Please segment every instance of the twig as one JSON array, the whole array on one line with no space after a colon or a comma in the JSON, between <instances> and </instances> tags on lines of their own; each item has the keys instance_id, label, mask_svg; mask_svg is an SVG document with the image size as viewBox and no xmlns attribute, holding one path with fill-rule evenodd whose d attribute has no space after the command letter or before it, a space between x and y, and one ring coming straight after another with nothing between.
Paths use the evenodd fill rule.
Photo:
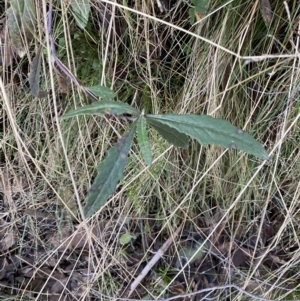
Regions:
<instances>
[{"instance_id":1,"label":"twig","mask_svg":"<svg viewBox=\"0 0 300 301\"><path fill-rule=\"evenodd\" d=\"M158 261L163 255L167 250L177 236L181 230L183 226L183 222L176 230L167 240L163 245L156 253L154 256L148 263L142 271L130 286L129 291L129 292L123 295L127 295L127 299L131 295L140 283L152 268Z\"/></svg>"}]
</instances>

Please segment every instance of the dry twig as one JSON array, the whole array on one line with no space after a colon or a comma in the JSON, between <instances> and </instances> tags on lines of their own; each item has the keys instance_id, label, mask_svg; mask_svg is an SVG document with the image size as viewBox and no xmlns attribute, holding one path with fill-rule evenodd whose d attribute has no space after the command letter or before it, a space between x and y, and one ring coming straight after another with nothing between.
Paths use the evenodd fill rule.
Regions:
<instances>
[{"instance_id":1,"label":"dry twig","mask_svg":"<svg viewBox=\"0 0 300 301\"><path fill-rule=\"evenodd\" d=\"M177 236L181 230L183 226L183 222L176 230L167 240L163 245L156 253L154 256L130 286L128 293L125 291L124 296L125 294L128 298L134 291L147 274L163 255L167 250Z\"/></svg>"}]
</instances>

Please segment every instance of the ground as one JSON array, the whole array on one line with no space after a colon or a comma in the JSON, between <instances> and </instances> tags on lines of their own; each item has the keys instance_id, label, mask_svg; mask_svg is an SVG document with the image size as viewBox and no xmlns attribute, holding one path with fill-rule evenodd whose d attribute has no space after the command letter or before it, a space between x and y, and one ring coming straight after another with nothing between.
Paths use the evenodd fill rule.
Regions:
<instances>
[{"instance_id":1,"label":"ground","mask_svg":"<svg viewBox=\"0 0 300 301\"><path fill-rule=\"evenodd\" d=\"M299 251L300 140L299 63L299 6L297 1L274 3L267 1L148 1L40 1L17 2L24 8L11 9L16 1L0 1L1 23L1 50L0 183L0 300L108 300L120 298L154 300L158 298L165 300L288 300L299 299ZM60 120L65 113L95 101L95 96L88 96L84 87L105 86L115 93L115 98L147 113L202 114L227 120L237 127L246 131L264 146L270 158L263 160L235 149L223 149L216 145L203 146L191 138L187 149L172 146L151 128L149 137L153 160L151 167L146 166L137 142L134 138L123 177L105 204L87 220L83 214L89 190L97 174L97 167L132 122L128 116L82 116ZM50 10L53 17L47 25Z\"/></svg>"}]
</instances>

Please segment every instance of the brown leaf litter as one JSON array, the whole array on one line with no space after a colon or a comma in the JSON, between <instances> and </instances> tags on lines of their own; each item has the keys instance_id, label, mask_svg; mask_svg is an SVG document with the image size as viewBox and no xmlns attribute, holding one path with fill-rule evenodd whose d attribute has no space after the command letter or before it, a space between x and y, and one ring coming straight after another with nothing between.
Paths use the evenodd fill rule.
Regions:
<instances>
[{"instance_id":1,"label":"brown leaf litter","mask_svg":"<svg viewBox=\"0 0 300 301\"><path fill-rule=\"evenodd\" d=\"M27 208L18 214L17 220L11 221L5 213L0 220L0 249L1 253L0 288L5 294L17 295L21 290L39 300L59 300L63 298L67 300L98 300L99 296L88 288L98 271L98 263L102 256L108 256L108 247L113 245L119 254L126 254L126 257L108 257L107 266L112 281L118 282L120 286L119 297L126 292L126 286L130 286L151 260L159 251L170 235L166 228L163 232L162 222L151 218L144 221L144 226L129 216L121 223L122 219L114 220L103 220L91 226L88 234L79 224L73 230L69 227L58 228L57 218L51 214L31 208ZM209 216L201 215L192 223L186 221L177 238L172 241L170 248L160 255L157 262L153 264L132 292L131 298L143 298L153 290L163 292L164 298L178 296L177 300L196 300L207 297L212 298L221 292L211 289L224 284L229 276L238 282L239 271L255 269L262 271L267 267L275 271L287 262L279 249L267 249L276 234L276 229L270 222L264 221L261 227L254 223L252 228L245 231L242 225L237 225L238 230L234 241L229 234L230 230L226 222L215 228L221 213L217 211ZM196 250L200 244L205 252L198 259L194 260L186 253L190 250ZM116 237L121 237L122 233L133 233L131 242L123 246ZM23 226L26 219L32 220L37 228L33 234ZM180 294L193 293L190 297L180 298ZM225 289L222 294L224 298L231 292ZM141 230L146 227L152 231L146 233ZM172 279L171 283L165 282L164 277ZM178 267L178 257L182 262ZM186 254L187 258L182 258L182 254ZM117 269L118 273L113 276ZM208 235L212 237L207 240ZM251 285L255 285L252 280ZM184 249L185 253L180 252ZM113 263L117 260L118 264ZM123 266L122 270L119 265Z\"/></svg>"}]
</instances>

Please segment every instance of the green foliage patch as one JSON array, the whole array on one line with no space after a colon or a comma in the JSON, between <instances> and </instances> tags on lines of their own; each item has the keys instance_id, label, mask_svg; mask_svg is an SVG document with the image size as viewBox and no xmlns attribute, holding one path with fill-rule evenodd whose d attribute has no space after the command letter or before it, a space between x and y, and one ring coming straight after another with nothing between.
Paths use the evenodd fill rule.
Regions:
<instances>
[{"instance_id":1,"label":"green foliage patch","mask_svg":"<svg viewBox=\"0 0 300 301\"><path fill-rule=\"evenodd\" d=\"M148 115L140 112L128 104L117 101L104 99L104 100L88 105L67 113L60 119L64 119L81 115L112 115L121 116L133 121L132 125L111 149L109 149L106 158L97 166L98 173L94 182L89 191L87 202L84 211L86 218L90 217L102 207L116 188L118 183L123 177L124 170L127 163L127 158L136 131L137 133L137 141L146 165L150 166L152 162L152 158L148 136L147 128L147 124L152 127L165 139L172 144L179 147L187 147L189 137L194 139L202 145L214 144L226 148L232 148L240 150L264 160L268 160L268 154L262 145L246 132L236 127L227 121L210 117L212 116L190 114L182 115L169 114L159 115ZM102 97L107 94L108 88L99 86L92 89L94 95Z\"/></svg>"}]
</instances>

